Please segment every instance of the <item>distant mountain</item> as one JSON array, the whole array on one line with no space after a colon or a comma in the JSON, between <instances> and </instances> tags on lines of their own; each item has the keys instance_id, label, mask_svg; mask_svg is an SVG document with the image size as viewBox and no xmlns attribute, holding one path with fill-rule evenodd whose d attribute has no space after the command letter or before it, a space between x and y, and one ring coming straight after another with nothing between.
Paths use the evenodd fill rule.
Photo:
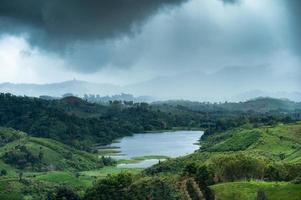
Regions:
<instances>
[{"instance_id":1,"label":"distant mountain","mask_svg":"<svg viewBox=\"0 0 301 200\"><path fill-rule=\"evenodd\" d=\"M149 95L162 98L160 99L188 99L196 101L213 101L217 102L222 101L243 101L260 96L270 96L278 98L289 98L295 101L301 101L300 89L296 85L298 78L297 74L289 79L291 82L287 83L287 78L281 76L283 75L272 74L269 68L264 66L259 66L253 68L235 67L231 67L207 74L199 71L192 71L180 74L159 77L143 82L130 85L124 87L127 92L137 95ZM275 84L271 85L271 80ZM273 91L271 92L262 92L264 91ZM277 92L279 91L287 91L285 92Z\"/></svg>"},{"instance_id":2,"label":"distant mountain","mask_svg":"<svg viewBox=\"0 0 301 200\"><path fill-rule=\"evenodd\" d=\"M301 110L301 102L296 102L286 99L279 99L267 97L261 97L253 99L244 102L236 103L225 103L220 105L222 108L233 111L233 110L244 111L252 110L258 112L280 111L288 111Z\"/></svg>"},{"instance_id":3,"label":"distant mountain","mask_svg":"<svg viewBox=\"0 0 301 200\"><path fill-rule=\"evenodd\" d=\"M286 99L279 99L267 97L259 97L247 101L241 102L232 102L216 103L200 102L180 100L172 100L155 102L152 104L157 106L164 105L169 105L173 107L183 107L195 111L209 112L212 111L243 111L241 112L251 111L263 113L274 111L294 112L297 110L301 111L301 102L296 102Z\"/></svg>"},{"instance_id":4,"label":"distant mountain","mask_svg":"<svg viewBox=\"0 0 301 200\"><path fill-rule=\"evenodd\" d=\"M17 95L35 96L36 97L40 96L49 97L60 97L66 93L70 93L81 96L84 96L84 94L93 94L108 95L112 95L118 93L121 91L120 87L115 85L109 84L102 84L76 80L72 80L70 81L60 82L56 83L44 84L22 84L4 83L0 84L0 92L6 93L11 93Z\"/></svg>"},{"instance_id":5,"label":"distant mountain","mask_svg":"<svg viewBox=\"0 0 301 200\"><path fill-rule=\"evenodd\" d=\"M301 101L301 92L283 92L285 91L279 92L270 92L259 90L253 90L247 92L241 93L233 97L233 100L245 101L246 100L251 99L255 97L269 97L283 99L289 99L296 102Z\"/></svg>"},{"instance_id":6,"label":"distant mountain","mask_svg":"<svg viewBox=\"0 0 301 200\"><path fill-rule=\"evenodd\" d=\"M56 83L46 84L20 84L6 83L0 84L0 92L8 92L16 95L41 96L45 99L51 99L54 97L60 97L65 94L68 93L82 97L86 94L91 94L92 103L99 101L94 99L100 99L105 101L114 100L120 100L142 101L150 102L154 99L158 100L179 99L187 99L195 101L207 101L216 102L233 101L237 102L259 97L287 98L294 101L301 101L301 88L295 84L299 81L298 73L293 77L288 78L280 75L270 73L269 67L260 66L255 68L234 67L230 67L211 73L204 73L200 71L191 71L184 73L174 75L157 77L146 81L123 86L119 86L111 84L103 84L84 81L74 80ZM141 97L142 100L133 98L123 94L130 94L136 97ZM271 86L271 79L274 84Z\"/></svg>"}]
</instances>

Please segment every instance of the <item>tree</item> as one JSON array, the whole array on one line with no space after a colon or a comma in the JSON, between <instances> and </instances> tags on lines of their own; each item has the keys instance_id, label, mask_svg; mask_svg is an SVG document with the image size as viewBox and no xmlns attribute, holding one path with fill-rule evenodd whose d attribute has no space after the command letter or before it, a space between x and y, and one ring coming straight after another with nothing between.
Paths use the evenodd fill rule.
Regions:
<instances>
[{"instance_id":1,"label":"tree","mask_svg":"<svg viewBox=\"0 0 301 200\"><path fill-rule=\"evenodd\" d=\"M2 169L0 172L0 176L6 176L7 174L7 170L6 169Z\"/></svg>"},{"instance_id":2,"label":"tree","mask_svg":"<svg viewBox=\"0 0 301 200\"><path fill-rule=\"evenodd\" d=\"M267 198L263 190L259 190L258 192L257 190L257 195L256 200L267 200Z\"/></svg>"},{"instance_id":3,"label":"tree","mask_svg":"<svg viewBox=\"0 0 301 200\"><path fill-rule=\"evenodd\" d=\"M99 181L90 189L87 191L84 199L87 200L125 200L130 198L127 198L128 193L127 192L128 187L132 184L133 180L133 176L131 174L127 173L121 173L119 174L114 176L110 175L106 178Z\"/></svg>"},{"instance_id":4,"label":"tree","mask_svg":"<svg viewBox=\"0 0 301 200\"><path fill-rule=\"evenodd\" d=\"M72 189L65 187L59 187L54 196L54 200L80 200L80 198Z\"/></svg>"},{"instance_id":5,"label":"tree","mask_svg":"<svg viewBox=\"0 0 301 200\"><path fill-rule=\"evenodd\" d=\"M23 178L23 172L20 172L19 175L19 182L22 182Z\"/></svg>"},{"instance_id":6,"label":"tree","mask_svg":"<svg viewBox=\"0 0 301 200\"><path fill-rule=\"evenodd\" d=\"M208 187L213 184L214 184L214 182L213 178L214 174L210 171L206 165L202 165L202 166L198 168L196 175L196 179L205 198L205 199L209 200L214 199L214 196L210 188Z\"/></svg>"},{"instance_id":7,"label":"tree","mask_svg":"<svg viewBox=\"0 0 301 200\"><path fill-rule=\"evenodd\" d=\"M38 157L40 161L41 162L43 158L44 154L43 155L42 147L40 147L40 149Z\"/></svg>"},{"instance_id":8,"label":"tree","mask_svg":"<svg viewBox=\"0 0 301 200\"><path fill-rule=\"evenodd\" d=\"M184 175L193 176L195 176L198 170L197 165L196 167L196 163L190 163L185 166L183 171Z\"/></svg>"},{"instance_id":9,"label":"tree","mask_svg":"<svg viewBox=\"0 0 301 200\"><path fill-rule=\"evenodd\" d=\"M273 165L269 165L265 171L265 178L270 181L280 181L281 178L279 169Z\"/></svg>"}]
</instances>

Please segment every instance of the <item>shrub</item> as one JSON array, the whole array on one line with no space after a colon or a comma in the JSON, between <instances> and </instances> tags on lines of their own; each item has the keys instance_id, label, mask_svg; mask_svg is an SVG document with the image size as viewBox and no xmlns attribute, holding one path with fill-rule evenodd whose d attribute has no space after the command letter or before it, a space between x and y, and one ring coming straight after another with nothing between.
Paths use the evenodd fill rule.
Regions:
<instances>
[{"instance_id":1,"label":"shrub","mask_svg":"<svg viewBox=\"0 0 301 200\"><path fill-rule=\"evenodd\" d=\"M65 187L62 187L58 188L54 195L53 200L80 200L80 198L72 189Z\"/></svg>"},{"instance_id":2,"label":"shrub","mask_svg":"<svg viewBox=\"0 0 301 200\"><path fill-rule=\"evenodd\" d=\"M301 184L301 176L297 177L292 181L292 183L297 184Z\"/></svg>"},{"instance_id":3,"label":"shrub","mask_svg":"<svg viewBox=\"0 0 301 200\"><path fill-rule=\"evenodd\" d=\"M240 154L236 154L220 156L213 158L211 161L210 167L214 170L214 174L218 182L225 182L246 179L262 179L264 176L264 171L266 164L263 160L248 156L242 153L238 153Z\"/></svg>"},{"instance_id":4,"label":"shrub","mask_svg":"<svg viewBox=\"0 0 301 200\"><path fill-rule=\"evenodd\" d=\"M0 176L6 176L7 174L7 170L3 169L0 171Z\"/></svg>"}]
</instances>

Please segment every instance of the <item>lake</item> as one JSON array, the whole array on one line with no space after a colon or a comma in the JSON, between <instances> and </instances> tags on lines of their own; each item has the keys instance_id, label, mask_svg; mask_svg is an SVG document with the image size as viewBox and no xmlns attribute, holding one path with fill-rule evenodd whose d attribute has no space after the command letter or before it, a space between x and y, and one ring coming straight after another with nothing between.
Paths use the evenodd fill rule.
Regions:
<instances>
[{"instance_id":1,"label":"lake","mask_svg":"<svg viewBox=\"0 0 301 200\"><path fill-rule=\"evenodd\" d=\"M129 168L145 168L155 164L159 162L158 156L161 157L160 160L164 160L164 156L174 158L174 157L183 156L192 153L200 147L197 144L199 140L203 133L203 131L177 131L173 132L167 132L151 133L135 134L132 136L125 137L107 146L107 147L111 149L115 149L120 152L112 157L118 159L135 160L135 163L124 163L118 164L118 167Z\"/></svg>"}]
</instances>

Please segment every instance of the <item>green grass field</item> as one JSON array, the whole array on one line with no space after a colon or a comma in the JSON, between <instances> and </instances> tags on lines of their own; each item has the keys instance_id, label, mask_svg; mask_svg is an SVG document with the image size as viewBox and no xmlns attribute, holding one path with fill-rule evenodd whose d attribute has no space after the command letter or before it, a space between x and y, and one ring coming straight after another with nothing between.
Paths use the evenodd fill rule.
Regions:
<instances>
[{"instance_id":1,"label":"green grass field","mask_svg":"<svg viewBox=\"0 0 301 200\"><path fill-rule=\"evenodd\" d=\"M203 146L201 153L195 153L197 154L201 154L203 153L216 155L217 154L222 154L236 152L244 152L250 155L259 156L263 156L276 161L296 162L301 161L301 122L295 124L287 125L280 124L275 126L268 126L257 128L239 128L227 131L223 133L215 135L209 136L205 141L201 141L201 145Z\"/></svg>"},{"instance_id":2,"label":"green grass field","mask_svg":"<svg viewBox=\"0 0 301 200\"><path fill-rule=\"evenodd\" d=\"M255 200L257 195L257 191L261 190L265 193L268 200L300 200L301 196L301 184L295 184L283 182L272 182L254 181L249 182L235 182L219 184L211 186L215 194L217 200Z\"/></svg>"},{"instance_id":3,"label":"green grass field","mask_svg":"<svg viewBox=\"0 0 301 200\"><path fill-rule=\"evenodd\" d=\"M97 170L92 170L80 172L81 177L82 176L85 176L99 178L103 178L107 176L109 174L114 175L123 172L129 172L135 174L136 174L142 171L142 169L134 168L128 169L124 168L110 167L104 167L104 168Z\"/></svg>"},{"instance_id":4,"label":"green grass field","mask_svg":"<svg viewBox=\"0 0 301 200\"><path fill-rule=\"evenodd\" d=\"M123 159L117 160L117 163L120 164L132 164L141 162L141 161L153 159L164 160L169 159L169 157L168 156L156 155L146 155L148 156L144 156L134 157L130 159Z\"/></svg>"},{"instance_id":5,"label":"green grass field","mask_svg":"<svg viewBox=\"0 0 301 200\"><path fill-rule=\"evenodd\" d=\"M86 188L92 185L92 179L84 178L86 177L77 176L74 174L69 172L59 171L52 171L54 172L49 172L42 174L36 176L35 179L41 181L47 182L64 185L70 186L74 188L79 188L83 187Z\"/></svg>"}]
</instances>

